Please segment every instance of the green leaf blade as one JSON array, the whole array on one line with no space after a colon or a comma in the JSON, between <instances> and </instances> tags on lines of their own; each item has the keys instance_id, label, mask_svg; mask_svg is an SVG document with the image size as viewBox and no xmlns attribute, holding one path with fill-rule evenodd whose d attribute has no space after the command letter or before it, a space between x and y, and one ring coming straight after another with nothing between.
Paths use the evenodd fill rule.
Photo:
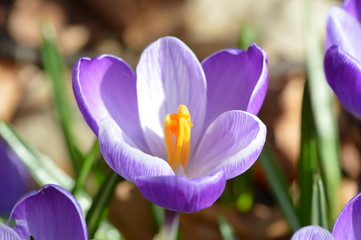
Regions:
<instances>
[{"instance_id":1,"label":"green leaf blade","mask_svg":"<svg viewBox=\"0 0 361 240\"><path fill-rule=\"evenodd\" d=\"M72 125L72 113L69 106L66 95L66 90L63 82L65 70L66 70L64 61L55 45L55 41L54 32L49 24L44 23L41 27L42 33L43 42L41 48L41 52L42 62L44 66L45 71L49 77L52 83L55 102L56 107L59 117L59 122L63 132L64 138L73 166L76 176L80 170L80 166L83 161L83 155L79 149L73 141L73 136L71 127Z\"/></svg>"},{"instance_id":2,"label":"green leaf blade","mask_svg":"<svg viewBox=\"0 0 361 240\"><path fill-rule=\"evenodd\" d=\"M325 192L322 180L317 174L314 178L314 182L312 190L312 208L311 206L312 211L311 218L311 224L313 225L317 225L321 226L326 229L328 229L328 222L326 204Z\"/></svg>"},{"instance_id":3,"label":"green leaf blade","mask_svg":"<svg viewBox=\"0 0 361 240\"><path fill-rule=\"evenodd\" d=\"M327 84L323 70L323 51L320 42L321 42L320 37L317 33L316 26L314 19L315 14L314 9L315 5L313 0L305 0L305 11L306 17L305 26L307 67L310 96L315 122L317 137L320 160L321 177L325 186L326 196L329 207L330 217L332 222L337 218L340 208L339 190L341 181L341 177L338 135L335 112L332 104L333 94Z\"/></svg>"},{"instance_id":4,"label":"green leaf blade","mask_svg":"<svg viewBox=\"0 0 361 240\"><path fill-rule=\"evenodd\" d=\"M233 229L231 225L229 225L226 218L222 215L221 215L217 218L220 231L222 238L222 239L227 240L235 240L237 239Z\"/></svg>"},{"instance_id":5,"label":"green leaf blade","mask_svg":"<svg viewBox=\"0 0 361 240\"><path fill-rule=\"evenodd\" d=\"M274 196L287 220L290 227L294 232L300 228L301 226L300 222L296 213L296 210L290 196L288 188L288 184L284 175L280 169L277 165L271 154L269 150L266 145L263 150L259 159L263 167L265 173L269 182L269 185Z\"/></svg>"},{"instance_id":6,"label":"green leaf blade","mask_svg":"<svg viewBox=\"0 0 361 240\"><path fill-rule=\"evenodd\" d=\"M94 198L93 202L86 216L86 220L88 227L89 238L94 238L95 235L98 229L100 224L104 219L107 213L111 198L113 197L115 189L121 178L118 174L113 171L112 170L104 181L98 192Z\"/></svg>"},{"instance_id":7,"label":"green leaf blade","mask_svg":"<svg viewBox=\"0 0 361 240\"><path fill-rule=\"evenodd\" d=\"M300 158L298 164L298 178L300 193L300 198L298 207L300 220L303 226L310 225L311 217L311 211L310 206L312 202L312 193L310 190L313 186L313 178L314 174L318 171L318 155L317 142L316 131L313 118L312 110L307 82L306 82L304 87L304 91L302 107L301 137Z\"/></svg>"}]
</instances>

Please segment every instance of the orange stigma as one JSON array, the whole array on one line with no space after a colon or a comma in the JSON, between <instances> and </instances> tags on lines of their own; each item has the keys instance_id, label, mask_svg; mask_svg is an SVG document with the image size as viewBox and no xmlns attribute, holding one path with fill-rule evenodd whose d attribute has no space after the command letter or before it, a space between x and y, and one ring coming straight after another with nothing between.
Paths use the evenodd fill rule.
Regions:
<instances>
[{"instance_id":1,"label":"orange stigma","mask_svg":"<svg viewBox=\"0 0 361 240\"><path fill-rule=\"evenodd\" d=\"M188 108L184 105L178 105L178 113L168 114L165 116L164 125L164 136L167 154L168 156L168 162L175 171L181 163L184 168L186 166L188 161L190 149L191 128L193 125L191 121L191 117Z\"/></svg>"}]
</instances>

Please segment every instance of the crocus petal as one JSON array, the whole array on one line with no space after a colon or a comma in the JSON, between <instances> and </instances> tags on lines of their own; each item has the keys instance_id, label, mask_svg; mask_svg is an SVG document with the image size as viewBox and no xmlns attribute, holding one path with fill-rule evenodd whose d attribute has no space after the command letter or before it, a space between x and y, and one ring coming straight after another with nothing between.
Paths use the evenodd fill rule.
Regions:
<instances>
[{"instance_id":1,"label":"crocus petal","mask_svg":"<svg viewBox=\"0 0 361 240\"><path fill-rule=\"evenodd\" d=\"M0 224L0 239L3 240L21 240L20 238L14 230L7 226L2 224Z\"/></svg>"},{"instance_id":2,"label":"crocus petal","mask_svg":"<svg viewBox=\"0 0 361 240\"><path fill-rule=\"evenodd\" d=\"M220 171L224 171L227 179L232 178L242 173L252 166L257 159L264 145L266 134L266 127L255 115L242 111L229 111L219 116L210 126L205 133L197 149L195 154L190 161L186 170L188 176L192 177L203 176Z\"/></svg>"},{"instance_id":3,"label":"crocus petal","mask_svg":"<svg viewBox=\"0 0 361 240\"><path fill-rule=\"evenodd\" d=\"M73 91L79 107L85 119L96 135L98 135L99 127L103 118L111 116L140 149L146 150L145 144L139 121L137 100L136 93L136 77L134 72L122 59L107 55L102 55L92 59L85 57L78 60L73 69Z\"/></svg>"},{"instance_id":4,"label":"crocus petal","mask_svg":"<svg viewBox=\"0 0 361 240\"><path fill-rule=\"evenodd\" d=\"M359 46L359 42L361 38L361 24L353 17L340 7L333 7L330 11L328 16L327 25L327 34L326 49L333 45L337 45L341 47L343 51L349 54L360 61L361 61L361 50Z\"/></svg>"},{"instance_id":5,"label":"crocus petal","mask_svg":"<svg viewBox=\"0 0 361 240\"><path fill-rule=\"evenodd\" d=\"M16 225L15 225L14 230L19 236L22 239L30 239L31 235L35 239L49 239L56 240L73 239L84 240L88 239L87 234L87 229L85 219L82 210L74 197L67 190L55 185L47 185L38 190L31 192L18 201L11 213L8 225L15 220Z\"/></svg>"},{"instance_id":6,"label":"crocus petal","mask_svg":"<svg viewBox=\"0 0 361 240\"><path fill-rule=\"evenodd\" d=\"M137 177L145 176L174 175L173 171L169 164L163 159L147 154L128 144L129 140L127 141L124 140L126 137L112 118L105 118L102 123L99 133L99 138L100 148L104 158L110 167L121 176L130 181L134 182Z\"/></svg>"},{"instance_id":7,"label":"crocus petal","mask_svg":"<svg viewBox=\"0 0 361 240\"><path fill-rule=\"evenodd\" d=\"M360 64L352 57L346 53L338 46L333 46L327 50L324 61L324 66L325 70L326 78L330 86L333 90L337 96L343 106L350 112L357 116L361 117L361 71Z\"/></svg>"},{"instance_id":8,"label":"crocus petal","mask_svg":"<svg viewBox=\"0 0 361 240\"><path fill-rule=\"evenodd\" d=\"M358 19L359 22L361 22L361 2L358 0L345 0L342 7L349 13L353 16Z\"/></svg>"},{"instance_id":9,"label":"crocus petal","mask_svg":"<svg viewBox=\"0 0 361 240\"><path fill-rule=\"evenodd\" d=\"M356 240L361 239L361 230L360 226L361 218L361 194L358 194L347 204L339 215L334 225L332 233L335 238L338 239Z\"/></svg>"},{"instance_id":10,"label":"crocus petal","mask_svg":"<svg viewBox=\"0 0 361 240\"><path fill-rule=\"evenodd\" d=\"M13 207L17 201L21 196L27 192L29 185L30 176L26 168L21 161L2 139L0 139L0 167L1 171L0 178L0 192L3 194L0 194L0 215L7 216L9 215Z\"/></svg>"},{"instance_id":11,"label":"crocus petal","mask_svg":"<svg viewBox=\"0 0 361 240\"><path fill-rule=\"evenodd\" d=\"M192 133L192 145L196 144L203 126L206 102L206 83L204 73L200 64L193 52L181 41L172 37L166 37L158 40L145 49L140 59L137 69L137 94L138 100L140 121L143 128L146 141L152 154L162 158L166 158L166 152L163 137L163 124L166 114L171 114L177 112L177 109L180 104L186 105L190 112L193 124Z\"/></svg>"},{"instance_id":12,"label":"crocus petal","mask_svg":"<svg viewBox=\"0 0 361 240\"><path fill-rule=\"evenodd\" d=\"M146 198L152 202L164 208L180 212L195 212L211 206L219 197L222 193L225 187L226 180L223 172L219 172L215 174L216 175L190 179L184 176L175 175L171 176L143 177L137 179L135 183Z\"/></svg>"},{"instance_id":13,"label":"crocus petal","mask_svg":"<svg viewBox=\"0 0 361 240\"><path fill-rule=\"evenodd\" d=\"M295 233L292 237L291 240L333 240L335 239L330 232L323 228L319 226L305 226L307 227L303 227L297 231Z\"/></svg>"},{"instance_id":14,"label":"crocus petal","mask_svg":"<svg viewBox=\"0 0 361 240\"><path fill-rule=\"evenodd\" d=\"M202 65L207 79L207 102L206 121L205 126L207 126L218 116L224 112L232 110L243 110L254 114L258 114L265 97L268 84L268 79L267 56L264 51L254 44L245 51L238 49L228 49L220 51L212 55L203 61Z\"/></svg>"}]
</instances>

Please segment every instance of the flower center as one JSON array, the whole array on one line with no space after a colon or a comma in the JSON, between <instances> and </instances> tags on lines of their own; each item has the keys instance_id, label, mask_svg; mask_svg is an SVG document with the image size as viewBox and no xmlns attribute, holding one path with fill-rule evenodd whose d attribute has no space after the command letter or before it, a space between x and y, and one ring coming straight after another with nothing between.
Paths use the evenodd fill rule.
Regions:
<instances>
[{"instance_id":1,"label":"flower center","mask_svg":"<svg viewBox=\"0 0 361 240\"><path fill-rule=\"evenodd\" d=\"M184 105L178 105L178 113L168 114L165 116L164 125L164 136L167 154L168 156L168 162L175 171L181 163L184 168L186 166L188 161L190 149L191 128L193 125L191 121L191 117L188 108Z\"/></svg>"}]
</instances>

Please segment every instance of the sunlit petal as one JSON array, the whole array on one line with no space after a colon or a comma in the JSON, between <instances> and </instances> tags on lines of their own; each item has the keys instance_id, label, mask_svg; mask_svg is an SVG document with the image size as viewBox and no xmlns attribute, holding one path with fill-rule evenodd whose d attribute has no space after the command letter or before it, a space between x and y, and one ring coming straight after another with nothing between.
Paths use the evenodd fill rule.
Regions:
<instances>
[{"instance_id":1,"label":"sunlit petal","mask_svg":"<svg viewBox=\"0 0 361 240\"><path fill-rule=\"evenodd\" d=\"M335 46L328 49L325 56L324 63L326 78L330 86L333 90L337 96L343 106L350 112L357 116L361 117L361 65L353 57L346 53L338 46Z\"/></svg>"},{"instance_id":2,"label":"sunlit petal","mask_svg":"<svg viewBox=\"0 0 361 240\"><path fill-rule=\"evenodd\" d=\"M296 233L292 236L291 240L333 240L335 239L330 232L323 228L319 226L307 226L305 227L304 227L295 232Z\"/></svg>"},{"instance_id":3,"label":"sunlit petal","mask_svg":"<svg viewBox=\"0 0 361 240\"><path fill-rule=\"evenodd\" d=\"M327 23L327 34L326 49L334 45L340 46L342 50L352 56L360 62L361 60L361 47L360 49L359 44L361 37L361 26L360 22L349 14L343 9L339 7L333 7L330 11L328 16Z\"/></svg>"},{"instance_id":4,"label":"sunlit petal","mask_svg":"<svg viewBox=\"0 0 361 240\"><path fill-rule=\"evenodd\" d=\"M180 176L176 175L172 176L141 177L136 180L136 184L142 193L147 199L164 208L181 212L195 212L211 206L219 197L222 193L225 187L226 179L223 172L220 172L214 175L198 178L193 178L191 179L184 176Z\"/></svg>"},{"instance_id":5,"label":"sunlit petal","mask_svg":"<svg viewBox=\"0 0 361 240\"><path fill-rule=\"evenodd\" d=\"M15 221L14 231L18 234L21 239L30 239L31 235L36 240L44 239L61 240L68 239L87 240L87 229L85 219L82 210L74 197L67 190L55 185L46 185L40 189L29 193L17 202L10 216L9 223L10 224Z\"/></svg>"},{"instance_id":6,"label":"sunlit petal","mask_svg":"<svg viewBox=\"0 0 361 240\"><path fill-rule=\"evenodd\" d=\"M147 149L142 132L140 127L138 113L138 107L136 93L136 77L134 72L122 59L107 55L102 55L92 59L84 57L78 60L73 69L73 86L74 94L80 109L85 119L97 136L102 119L106 117L112 117L127 134L138 147L147 152Z\"/></svg>"},{"instance_id":7,"label":"sunlit petal","mask_svg":"<svg viewBox=\"0 0 361 240\"><path fill-rule=\"evenodd\" d=\"M0 239L3 240L21 240L20 238L14 230L7 226L2 224L0 224Z\"/></svg>"},{"instance_id":8,"label":"sunlit petal","mask_svg":"<svg viewBox=\"0 0 361 240\"><path fill-rule=\"evenodd\" d=\"M196 144L203 126L206 104L206 83L204 73L201 65L194 54L184 43L177 39L172 37L166 37L158 40L145 49L140 59L137 69L137 93L140 119L143 129L146 141L152 154L162 158L166 158L166 152L163 137L163 125L164 117L177 111L178 106L182 104L187 106L190 112L194 126L192 129L192 145Z\"/></svg>"},{"instance_id":9,"label":"sunlit petal","mask_svg":"<svg viewBox=\"0 0 361 240\"><path fill-rule=\"evenodd\" d=\"M265 52L256 45L251 45L247 51L236 49L228 49L222 50L212 55L203 61L202 66L205 72L207 83L207 107L205 127L209 125L214 119L224 112L232 110L243 110L254 114L258 114L266 94L268 83L268 79L267 56Z\"/></svg>"},{"instance_id":10,"label":"sunlit petal","mask_svg":"<svg viewBox=\"0 0 361 240\"><path fill-rule=\"evenodd\" d=\"M266 134L266 127L257 117L247 112L239 111L229 111L219 116L210 126L205 133L201 141L195 154L192 158L187 169L187 174L192 177L209 175L222 170L225 174L227 179L232 178L242 173L252 166L257 159L264 145Z\"/></svg>"},{"instance_id":11,"label":"sunlit petal","mask_svg":"<svg viewBox=\"0 0 361 240\"><path fill-rule=\"evenodd\" d=\"M332 232L333 236L337 239L357 240L361 239L361 230L360 226L361 218L361 194L358 194L347 204L339 215L336 221Z\"/></svg>"},{"instance_id":12,"label":"sunlit petal","mask_svg":"<svg viewBox=\"0 0 361 240\"><path fill-rule=\"evenodd\" d=\"M135 147L128 144L129 140L127 142L123 139L127 137L118 126L115 121L110 118L107 118L103 120L99 133L99 141L101 150L104 158L108 164L113 170L126 179L133 182L139 177L144 176L173 175L174 175L174 172L166 161L162 159L145 153Z\"/></svg>"}]
</instances>

